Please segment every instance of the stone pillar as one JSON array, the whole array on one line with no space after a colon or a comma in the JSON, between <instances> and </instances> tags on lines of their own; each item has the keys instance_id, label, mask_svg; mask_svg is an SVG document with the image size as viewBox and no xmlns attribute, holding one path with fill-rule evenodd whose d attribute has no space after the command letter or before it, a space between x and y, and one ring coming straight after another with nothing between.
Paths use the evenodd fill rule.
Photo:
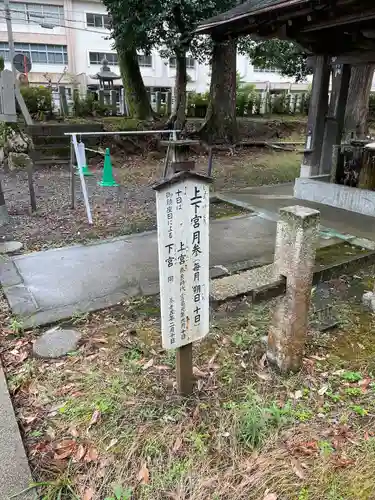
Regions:
<instances>
[{"instance_id":1,"label":"stone pillar","mask_svg":"<svg viewBox=\"0 0 375 500\"><path fill-rule=\"evenodd\" d=\"M166 104L167 116L169 116L172 112L172 94L171 92L167 92L166 100Z\"/></svg>"},{"instance_id":2,"label":"stone pillar","mask_svg":"<svg viewBox=\"0 0 375 500\"><path fill-rule=\"evenodd\" d=\"M332 163L333 146L341 144L341 140L343 131L346 105L348 94L351 71L351 65L345 64L335 68L334 71L339 73L335 75L336 82L332 85L331 102L330 100L328 115L326 120L321 159L320 164L320 174L331 174L334 167Z\"/></svg>"},{"instance_id":3,"label":"stone pillar","mask_svg":"<svg viewBox=\"0 0 375 500\"><path fill-rule=\"evenodd\" d=\"M308 313L309 309L314 265L319 232L320 215L318 211L309 208L297 206L280 209L280 216L277 228L275 256L275 273L286 278L286 294L279 299L273 314L268 339L267 357L282 372L296 371L301 368L308 325Z\"/></svg>"},{"instance_id":4,"label":"stone pillar","mask_svg":"<svg viewBox=\"0 0 375 500\"><path fill-rule=\"evenodd\" d=\"M161 93L162 92L158 91L155 93L156 105L156 113L159 114L161 113Z\"/></svg>"},{"instance_id":5,"label":"stone pillar","mask_svg":"<svg viewBox=\"0 0 375 500\"><path fill-rule=\"evenodd\" d=\"M323 142L326 115L328 110L328 99L330 75L330 71L329 56L318 55L315 60L315 68L311 93L306 138L305 150L300 173L300 177L308 177L318 175Z\"/></svg>"},{"instance_id":6,"label":"stone pillar","mask_svg":"<svg viewBox=\"0 0 375 500\"><path fill-rule=\"evenodd\" d=\"M115 89L111 89L110 92L110 104L111 108L112 116L116 116L117 114L117 92Z\"/></svg>"},{"instance_id":7,"label":"stone pillar","mask_svg":"<svg viewBox=\"0 0 375 500\"><path fill-rule=\"evenodd\" d=\"M59 90L60 110L62 116L68 116L69 112L69 109L67 101L66 90L65 86L61 85L60 84L58 88Z\"/></svg>"}]
</instances>

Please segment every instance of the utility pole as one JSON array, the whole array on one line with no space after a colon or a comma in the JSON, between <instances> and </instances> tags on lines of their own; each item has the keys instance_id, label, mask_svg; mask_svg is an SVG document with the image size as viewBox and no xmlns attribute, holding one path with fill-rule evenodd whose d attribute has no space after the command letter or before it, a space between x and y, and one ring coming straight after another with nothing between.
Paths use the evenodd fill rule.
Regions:
<instances>
[{"instance_id":1,"label":"utility pole","mask_svg":"<svg viewBox=\"0 0 375 500\"><path fill-rule=\"evenodd\" d=\"M4 0L5 15L6 21L8 38L9 50L9 55L12 69L15 81L16 82L17 73L14 64L13 60L15 55L14 41L13 38L12 26L11 15L9 7L9 0Z\"/></svg>"}]
</instances>

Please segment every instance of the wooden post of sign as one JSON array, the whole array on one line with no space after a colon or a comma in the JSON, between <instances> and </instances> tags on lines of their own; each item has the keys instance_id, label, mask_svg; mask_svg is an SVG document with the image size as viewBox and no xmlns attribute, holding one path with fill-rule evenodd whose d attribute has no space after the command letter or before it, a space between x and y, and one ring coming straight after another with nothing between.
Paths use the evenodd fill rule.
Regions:
<instances>
[{"instance_id":1,"label":"wooden post of sign","mask_svg":"<svg viewBox=\"0 0 375 500\"><path fill-rule=\"evenodd\" d=\"M212 178L194 172L194 162L178 161L171 164L172 175L153 187L156 191L159 267L162 343L164 348L176 350L176 371L178 392L182 395L186 396L192 393L193 381L192 343L205 337L209 330L209 193L208 184ZM177 147L186 148L188 141L178 141Z\"/></svg>"},{"instance_id":2,"label":"wooden post of sign","mask_svg":"<svg viewBox=\"0 0 375 500\"><path fill-rule=\"evenodd\" d=\"M179 394L186 396L191 395L193 388L193 372L192 349L192 342L176 349L176 371L177 387Z\"/></svg>"},{"instance_id":3,"label":"wooden post of sign","mask_svg":"<svg viewBox=\"0 0 375 500\"><path fill-rule=\"evenodd\" d=\"M192 342L183 346L177 348L176 353L176 371L177 389L179 393L184 396L187 396L191 394L193 390L193 370L192 347ZM187 161L185 162L171 162L171 169L174 175L182 171L191 171L195 169L195 163ZM179 149L177 145L177 152L176 156L178 161L180 158ZM185 150L185 155L189 148L189 144ZM189 140L185 141L190 144Z\"/></svg>"}]
</instances>

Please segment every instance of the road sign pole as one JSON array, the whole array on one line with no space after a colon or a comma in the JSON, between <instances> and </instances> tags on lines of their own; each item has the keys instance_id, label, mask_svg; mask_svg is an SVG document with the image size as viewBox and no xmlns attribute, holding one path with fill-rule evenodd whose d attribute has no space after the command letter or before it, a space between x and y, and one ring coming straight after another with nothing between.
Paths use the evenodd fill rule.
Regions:
<instances>
[{"instance_id":1,"label":"road sign pole","mask_svg":"<svg viewBox=\"0 0 375 500\"><path fill-rule=\"evenodd\" d=\"M5 15L7 28L8 39L9 49L9 53L11 64L12 69L15 81L16 83L16 69L13 61L15 54L14 42L13 37L12 26L11 15L9 5L9 0L4 0Z\"/></svg>"}]
</instances>

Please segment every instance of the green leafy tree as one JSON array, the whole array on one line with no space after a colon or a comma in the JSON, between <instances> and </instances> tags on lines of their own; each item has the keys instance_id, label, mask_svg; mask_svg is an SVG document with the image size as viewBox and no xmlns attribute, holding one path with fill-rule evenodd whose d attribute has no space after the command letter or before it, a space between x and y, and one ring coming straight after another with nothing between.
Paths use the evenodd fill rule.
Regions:
<instances>
[{"instance_id":1,"label":"green leafy tree","mask_svg":"<svg viewBox=\"0 0 375 500\"><path fill-rule=\"evenodd\" d=\"M209 143L227 143L232 144L236 142L237 136L236 107L236 66L237 44L235 39L220 41L214 39L211 59L212 69L210 89L210 97L205 120L200 130L200 136Z\"/></svg>"},{"instance_id":2,"label":"green leafy tree","mask_svg":"<svg viewBox=\"0 0 375 500\"><path fill-rule=\"evenodd\" d=\"M153 117L153 113L140 70L138 59L137 48L148 54L152 47L152 41L148 39L148 34L151 29L151 21L152 13L159 4L146 0L142 1L134 0L102 0L109 13L111 20L111 36L114 42L118 55L119 64L127 103L131 116L135 118L144 119L148 119Z\"/></svg>"},{"instance_id":3,"label":"green leafy tree","mask_svg":"<svg viewBox=\"0 0 375 500\"><path fill-rule=\"evenodd\" d=\"M0 72L4 70L5 64L4 66L4 61L3 57L0 56Z\"/></svg>"},{"instance_id":4,"label":"green leafy tree","mask_svg":"<svg viewBox=\"0 0 375 500\"><path fill-rule=\"evenodd\" d=\"M177 128L183 127L185 120L187 74L186 57L189 52L197 60L202 61L211 55L212 44L207 37L199 37L194 35L194 30L201 21L220 12L224 11L233 5L233 0L208 0L204 2L197 0L134 0L103 0L111 15L112 21L112 37L114 38L119 56L119 60L125 87L132 97L137 94L141 78L137 78L136 49L149 53L153 47L158 48L164 57L176 57L175 106L170 121L170 126L173 122Z\"/></svg>"},{"instance_id":5,"label":"green leafy tree","mask_svg":"<svg viewBox=\"0 0 375 500\"><path fill-rule=\"evenodd\" d=\"M313 72L312 68L308 66L307 61L308 53L301 47L297 44L293 42L274 39L262 41L255 41L248 37L244 37L240 42L240 50L251 58L253 64L258 67L266 69L269 68L276 68L285 76L293 77L297 82L305 80L307 76ZM367 134L368 128L367 120L368 116L369 99L374 72L374 65L363 65L352 66L345 118L344 133L344 139L348 139L352 137L363 137ZM332 95L335 96L336 94L339 73L334 70L332 76ZM334 97L331 101L331 106L334 106Z\"/></svg>"},{"instance_id":6,"label":"green leafy tree","mask_svg":"<svg viewBox=\"0 0 375 500\"><path fill-rule=\"evenodd\" d=\"M250 37L244 37L239 44L239 50L249 56L254 66L265 69L276 69L280 71L282 75L294 78L297 82L305 80L308 75L312 73L312 69L306 65L308 55L306 51L297 44L293 42L274 39L262 41L261 42L252 40Z\"/></svg>"}]
</instances>

